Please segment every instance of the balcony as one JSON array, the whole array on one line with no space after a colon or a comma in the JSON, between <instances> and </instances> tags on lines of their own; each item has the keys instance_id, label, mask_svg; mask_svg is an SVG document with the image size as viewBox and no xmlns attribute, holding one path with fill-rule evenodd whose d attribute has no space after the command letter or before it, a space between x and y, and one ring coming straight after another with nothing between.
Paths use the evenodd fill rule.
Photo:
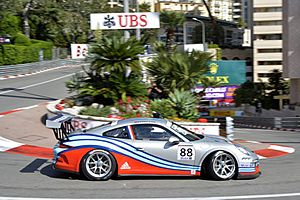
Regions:
<instances>
[{"instance_id":1,"label":"balcony","mask_svg":"<svg viewBox=\"0 0 300 200\"><path fill-rule=\"evenodd\" d=\"M259 7L281 7L282 5L282 0L253 0L253 6L254 8Z\"/></svg>"},{"instance_id":2,"label":"balcony","mask_svg":"<svg viewBox=\"0 0 300 200\"><path fill-rule=\"evenodd\" d=\"M254 49L260 48L258 49L260 49L277 48L282 48L282 40L255 40L253 41Z\"/></svg>"},{"instance_id":3,"label":"balcony","mask_svg":"<svg viewBox=\"0 0 300 200\"><path fill-rule=\"evenodd\" d=\"M255 35L260 34L281 34L282 32L282 25L270 25L268 26L254 26L253 28L253 32Z\"/></svg>"},{"instance_id":4,"label":"balcony","mask_svg":"<svg viewBox=\"0 0 300 200\"><path fill-rule=\"evenodd\" d=\"M254 13L253 16L253 21L267 21L278 20L282 20L282 12L261 12L257 13Z\"/></svg>"}]
</instances>

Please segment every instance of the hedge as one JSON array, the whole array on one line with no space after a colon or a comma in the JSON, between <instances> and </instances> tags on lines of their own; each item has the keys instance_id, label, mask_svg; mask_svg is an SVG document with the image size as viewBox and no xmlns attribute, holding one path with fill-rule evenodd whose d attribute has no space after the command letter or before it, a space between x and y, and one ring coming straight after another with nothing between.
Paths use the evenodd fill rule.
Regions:
<instances>
[{"instance_id":1,"label":"hedge","mask_svg":"<svg viewBox=\"0 0 300 200\"><path fill-rule=\"evenodd\" d=\"M52 59L52 50L53 46L51 42L47 42L34 40L30 46L26 46L14 45L10 44L0 45L0 65L9 65L26 63L37 62L39 61L39 54L40 50L43 50L43 58L44 60L48 60Z\"/></svg>"}]
</instances>

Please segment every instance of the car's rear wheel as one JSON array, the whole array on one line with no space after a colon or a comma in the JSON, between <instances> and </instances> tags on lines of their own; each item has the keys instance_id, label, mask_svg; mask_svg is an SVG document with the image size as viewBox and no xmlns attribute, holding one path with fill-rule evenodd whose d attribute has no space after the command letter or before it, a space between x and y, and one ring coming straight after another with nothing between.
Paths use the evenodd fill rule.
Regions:
<instances>
[{"instance_id":1,"label":"car's rear wheel","mask_svg":"<svg viewBox=\"0 0 300 200\"><path fill-rule=\"evenodd\" d=\"M213 154L208 161L207 170L208 175L212 178L216 180L227 180L232 178L235 176L237 167L236 166L236 162L233 156L230 154L226 152L222 151L218 151Z\"/></svg>"},{"instance_id":2,"label":"car's rear wheel","mask_svg":"<svg viewBox=\"0 0 300 200\"><path fill-rule=\"evenodd\" d=\"M88 153L84 156L82 161L81 164L81 168L84 176L90 180L108 180L114 173L116 169L116 162L113 156L108 152L101 150L93 150Z\"/></svg>"}]
</instances>

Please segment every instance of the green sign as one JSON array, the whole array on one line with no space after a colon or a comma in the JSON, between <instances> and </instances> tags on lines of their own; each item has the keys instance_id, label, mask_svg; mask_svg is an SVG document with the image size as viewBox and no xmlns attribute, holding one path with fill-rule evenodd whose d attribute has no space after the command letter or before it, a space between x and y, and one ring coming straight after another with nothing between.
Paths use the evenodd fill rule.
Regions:
<instances>
[{"instance_id":1,"label":"green sign","mask_svg":"<svg viewBox=\"0 0 300 200\"><path fill-rule=\"evenodd\" d=\"M246 62L243 60L231 60L229 61L213 61L209 62L209 71L206 75L206 77L210 79L210 80L219 81L224 85L240 85L245 82L246 82Z\"/></svg>"}]
</instances>

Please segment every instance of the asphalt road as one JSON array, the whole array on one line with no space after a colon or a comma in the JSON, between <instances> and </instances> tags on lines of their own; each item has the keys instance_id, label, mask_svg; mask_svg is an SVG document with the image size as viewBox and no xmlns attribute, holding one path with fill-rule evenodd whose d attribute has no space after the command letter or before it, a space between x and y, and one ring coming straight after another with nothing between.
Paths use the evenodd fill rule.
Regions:
<instances>
[{"instance_id":1,"label":"asphalt road","mask_svg":"<svg viewBox=\"0 0 300 200\"><path fill-rule=\"evenodd\" d=\"M65 81L70 80L73 74L82 70L80 66L76 67L66 67L59 69L41 73L12 79L0 80L0 113L6 111L11 110L17 108L30 106L58 99L65 97L69 95L66 87L65 86Z\"/></svg>"},{"instance_id":2,"label":"asphalt road","mask_svg":"<svg viewBox=\"0 0 300 200\"><path fill-rule=\"evenodd\" d=\"M295 153L285 156L261 161L262 176L253 180L243 180L215 181L198 178L174 177L128 177L118 178L103 182L95 182L84 180L80 176L58 172L52 169L50 160L42 159L7 153L0 153L0 197L17 197L78 198L94 199L107 198L155 198L162 197L166 198L205 197L226 197L218 199L247 199L251 195L276 195L272 197L268 196L253 196L257 199L300 199L300 196L295 196L279 198L278 194L300 193L300 173L299 169L300 157L300 133L294 132L287 132L251 129L236 129L235 138L258 141L290 146L296 149ZM21 78L4 80L0 81L0 112L16 108L33 105L64 97L69 94L64 86L64 82L69 79L71 74L82 69L78 68L66 68ZM233 198L237 196L242 196L238 198Z\"/></svg>"},{"instance_id":3,"label":"asphalt road","mask_svg":"<svg viewBox=\"0 0 300 200\"><path fill-rule=\"evenodd\" d=\"M262 130L256 130L238 129L235 137L260 141L271 142L294 147L297 152L285 156L261 161L262 176L253 180L243 180L215 181L198 178L170 177L125 177L103 182L96 182L84 180L80 176L58 172L51 169L51 160L33 158L24 156L5 153L0 153L0 180L2 180L0 186L0 196L27 197L77 198L149 198L166 197L170 198L179 197L217 197L255 195L264 195L277 194L296 193L300 193L300 174L299 170L300 156L300 134L293 132L286 132ZM285 197L281 199L299 199L300 196ZM266 199L261 197L256 199Z\"/></svg>"}]
</instances>

